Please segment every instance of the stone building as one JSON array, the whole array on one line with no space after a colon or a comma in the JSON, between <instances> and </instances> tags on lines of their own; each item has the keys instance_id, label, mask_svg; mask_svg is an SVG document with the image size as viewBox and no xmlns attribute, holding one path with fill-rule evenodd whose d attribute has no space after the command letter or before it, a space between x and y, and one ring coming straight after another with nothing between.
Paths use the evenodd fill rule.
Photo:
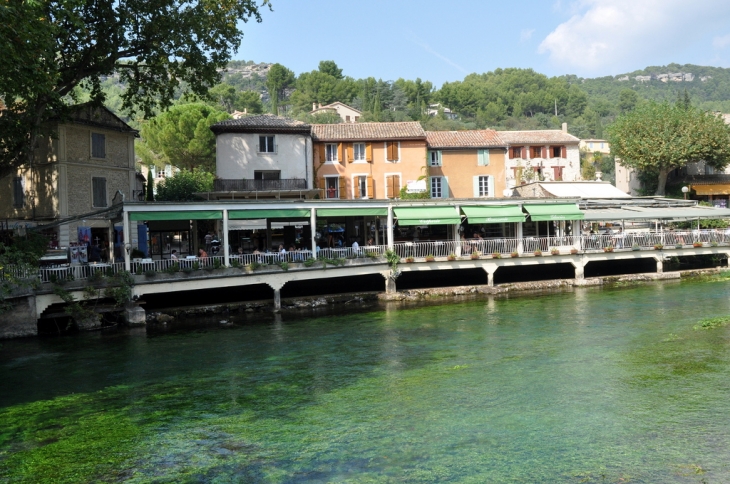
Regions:
<instances>
[{"instance_id":1,"label":"stone building","mask_svg":"<svg viewBox=\"0 0 730 484\"><path fill-rule=\"evenodd\" d=\"M50 225L44 233L51 238L51 246L66 247L78 240L78 227L86 227L92 242L102 244L115 238L108 211L118 191L128 200L138 197L141 187L135 172L134 140L139 133L106 108L83 104L76 107L64 122L52 121L45 125L31 163L21 166L12 174L0 179L0 218L8 220L10 227L23 226ZM67 218L70 222L58 224Z\"/></svg>"}]
</instances>

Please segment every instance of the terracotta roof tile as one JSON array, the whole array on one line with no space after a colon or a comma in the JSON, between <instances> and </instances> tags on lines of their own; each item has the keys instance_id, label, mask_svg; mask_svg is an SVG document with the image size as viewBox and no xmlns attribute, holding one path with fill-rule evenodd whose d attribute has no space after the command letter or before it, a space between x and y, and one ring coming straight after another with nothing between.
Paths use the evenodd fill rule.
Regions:
<instances>
[{"instance_id":1,"label":"terracotta roof tile","mask_svg":"<svg viewBox=\"0 0 730 484\"><path fill-rule=\"evenodd\" d=\"M450 148L471 147L475 148L484 147L506 146L505 142L501 140L497 132L493 130L471 130L467 131L426 131L428 148Z\"/></svg>"},{"instance_id":2,"label":"terracotta roof tile","mask_svg":"<svg viewBox=\"0 0 730 484\"><path fill-rule=\"evenodd\" d=\"M315 141L372 140L411 139L426 139L426 134L419 122L375 122L371 123L352 123L330 124L312 124L312 136Z\"/></svg>"},{"instance_id":3,"label":"terracotta roof tile","mask_svg":"<svg viewBox=\"0 0 730 484\"><path fill-rule=\"evenodd\" d=\"M261 114L222 121L211 126L211 130L216 134L228 132L245 132L258 131L308 133L311 126L303 122L292 119L271 114Z\"/></svg>"},{"instance_id":4,"label":"terracotta roof tile","mask_svg":"<svg viewBox=\"0 0 730 484\"><path fill-rule=\"evenodd\" d=\"M579 143L579 138L559 130L533 130L531 131L499 131L498 136L509 145L529 144L552 143Z\"/></svg>"}]
</instances>

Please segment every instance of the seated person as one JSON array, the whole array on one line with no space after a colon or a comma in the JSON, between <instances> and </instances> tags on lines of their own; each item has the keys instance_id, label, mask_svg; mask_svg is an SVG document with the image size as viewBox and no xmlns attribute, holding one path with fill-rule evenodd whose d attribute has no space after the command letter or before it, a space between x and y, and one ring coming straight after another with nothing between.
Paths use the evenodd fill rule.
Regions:
<instances>
[{"instance_id":1,"label":"seated person","mask_svg":"<svg viewBox=\"0 0 730 484\"><path fill-rule=\"evenodd\" d=\"M354 252L358 252L359 250L359 245L356 239L355 239L352 244L352 247Z\"/></svg>"},{"instance_id":2,"label":"seated person","mask_svg":"<svg viewBox=\"0 0 730 484\"><path fill-rule=\"evenodd\" d=\"M171 260L178 260L177 250L172 250L171 253Z\"/></svg>"},{"instance_id":3,"label":"seated person","mask_svg":"<svg viewBox=\"0 0 730 484\"><path fill-rule=\"evenodd\" d=\"M199 248L198 255L199 258L207 258L208 256L207 252L202 248Z\"/></svg>"}]
</instances>

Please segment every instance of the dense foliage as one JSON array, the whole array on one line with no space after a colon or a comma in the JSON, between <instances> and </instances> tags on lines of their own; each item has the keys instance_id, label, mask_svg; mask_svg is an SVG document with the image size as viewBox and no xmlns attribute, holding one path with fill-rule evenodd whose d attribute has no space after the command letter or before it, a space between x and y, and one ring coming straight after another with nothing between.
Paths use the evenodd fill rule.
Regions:
<instances>
[{"instance_id":1,"label":"dense foliage","mask_svg":"<svg viewBox=\"0 0 730 484\"><path fill-rule=\"evenodd\" d=\"M213 188L214 175L199 168L191 170L182 170L158 183L156 201L192 201L198 199L194 194L200 192L211 191Z\"/></svg>"},{"instance_id":2,"label":"dense foliage","mask_svg":"<svg viewBox=\"0 0 730 484\"><path fill-rule=\"evenodd\" d=\"M667 102L659 103L652 101L639 106L633 111L618 118L614 124L608 128L609 139L613 154L621 159L621 164L638 170L645 173L655 174L657 181L656 195L664 195L667 176L671 170L685 166L691 162L703 161L708 165L720 170L730 163L730 131L722 118L693 107L686 102L671 104Z\"/></svg>"},{"instance_id":3,"label":"dense foliage","mask_svg":"<svg viewBox=\"0 0 730 484\"><path fill-rule=\"evenodd\" d=\"M243 39L242 23L253 17L260 22L259 2L252 0L222 0L214 2L199 0L123 0L112 2L72 0L1 2L0 7L0 37L3 47L3 68L0 74L0 98L8 109L0 119L0 176L26 162L36 136L44 122L53 117L63 117L69 105L78 101L80 87L84 87L93 102L102 103L107 98L102 83L106 76L117 76L124 88L117 93L123 109L128 113L139 111L150 117L158 107L168 107L181 88L202 96L219 78L218 69L224 67Z\"/></svg>"},{"instance_id":4,"label":"dense foliage","mask_svg":"<svg viewBox=\"0 0 730 484\"><path fill-rule=\"evenodd\" d=\"M231 117L228 114L214 107L201 103L189 103L175 106L142 125L141 134L143 140L140 144L146 145L139 153L143 163L149 165L153 164L157 166L168 164L181 168L192 169L199 166L213 172L215 164L215 136L210 129L211 125Z\"/></svg>"},{"instance_id":5,"label":"dense foliage","mask_svg":"<svg viewBox=\"0 0 730 484\"><path fill-rule=\"evenodd\" d=\"M24 236L17 236L0 243L0 313L11 308L6 299L14 289L32 284L33 279L23 277L28 274L34 274L38 266L39 259L46 251L48 240L38 232L30 232Z\"/></svg>"}]
</instances>

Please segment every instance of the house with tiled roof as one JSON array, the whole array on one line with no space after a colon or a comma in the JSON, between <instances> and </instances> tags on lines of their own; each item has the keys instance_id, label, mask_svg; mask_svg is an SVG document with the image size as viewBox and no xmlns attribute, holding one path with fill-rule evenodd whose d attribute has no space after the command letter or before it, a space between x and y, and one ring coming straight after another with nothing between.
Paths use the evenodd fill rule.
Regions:
<instances>
[{"instance_id":1,"label":"house with tiled roof","mask_svg":"<svg viewBox=\"0 0 730 484\"><path fill-rule=\"evenodd\" d=\"M309 114L313 115L326 112L335 113L341 118L344 123L353 123L358 122L360 117L362 116L362 112L341 102L337 101L323 106L322 104L313 103L313 108Z\"/></svg>"},{"instance_id":2,"label":"house with tiled roof","mask_svg":"<svg viewBox=\"0 0 730 484\"><path fill-rule=\"evenodd\" d=\"M506 145L495 130L471 130L469 131L441 131L427 132L427 160L429 167L429 187L431 198L487 198L502 197L506 186L505 163Z\"/></svg>"},{"instance_id":3,"label":"house with tiled roof","mask_svg":"<svg viewBox=\"0 0 730 484\"><path fill-rule=\"evenodd\" d=\"M311 126L303 122L271 114L262 114L226 120L215 124L210 128L216 136L216 178L213 192L206 195L210 198L232 199L237 198L310 198L316 194L314 190Z\"/></svg>"},{"instance_id":4,"label":"house with tiled roof","mask_svg":"<svg viewBox=\"0 0 730 484\"><path fill-rule=\"evenodd\" d=\"M579 139L567 132L567 125L563 124L563 130L500 131L498 135L504 142L507 148L506 171L507 188L534 181L577 181L581 180L580 168Z\"/></svg>"},{"instance_id":5,"label":"house with tiled roof","mask_svg":"<svg viewBox=\"0 0 730 484\"><path fill-rule=\"evenodd\" d=\"M426 179L426 134L419 122L385 122L387 123L315 124L311 128L315 163L314 169L317 186L321 191L321 197L327 199L382 199L399 197L400 190L408 185L415 186L419 178Z\"/></svg>"}]
</instances>

